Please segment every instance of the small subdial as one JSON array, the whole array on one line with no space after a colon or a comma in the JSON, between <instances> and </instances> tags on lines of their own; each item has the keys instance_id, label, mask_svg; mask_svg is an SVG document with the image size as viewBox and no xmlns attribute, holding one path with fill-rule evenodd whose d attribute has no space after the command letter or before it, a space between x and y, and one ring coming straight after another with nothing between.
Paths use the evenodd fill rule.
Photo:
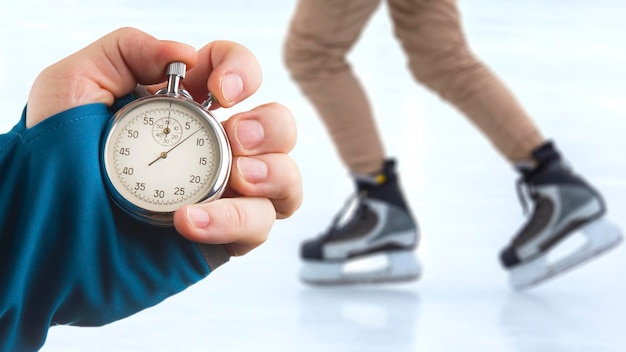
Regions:
<instances>
[{"instance_id":1,"label":"small subdial","mask_svg":"<svg viewBox=\"0 0 626 352\"><path fill-rule=\"evenodd\" d=\"M172 118L167 117L157 120L154 124L152 130L152 134L155 141L161 145L165 146L169 146L173 145L177 143L181 140L183 129L179 122Z\"/></svg>"}]
</instances>

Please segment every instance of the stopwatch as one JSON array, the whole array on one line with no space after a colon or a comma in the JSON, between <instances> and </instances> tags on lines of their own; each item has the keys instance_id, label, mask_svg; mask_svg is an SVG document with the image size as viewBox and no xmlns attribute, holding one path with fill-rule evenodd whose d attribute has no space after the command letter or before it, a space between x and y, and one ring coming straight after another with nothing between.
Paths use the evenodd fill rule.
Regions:
<instances>
[{"instance_id":1,"label":"stopwatch","mask_svg":"<svg viewBox=\"0 0 626 352\"><path fill-rule=\"evenodd\" d=\"M122 209L139 220L155 225L170 227L173 223L173 213L183 205L212 201L220 197L226 187L230 173L232 160L230 144L222 125L208 110L213 100L211 93L202 104L195 102L189 93L180 86L186 72L186 65L181 62L171 62L166 69L167 86L154 94L136 99L116 112L106 126L101 144L101 159L103 178L112 200Z\"/></svg>"}]
</instances>

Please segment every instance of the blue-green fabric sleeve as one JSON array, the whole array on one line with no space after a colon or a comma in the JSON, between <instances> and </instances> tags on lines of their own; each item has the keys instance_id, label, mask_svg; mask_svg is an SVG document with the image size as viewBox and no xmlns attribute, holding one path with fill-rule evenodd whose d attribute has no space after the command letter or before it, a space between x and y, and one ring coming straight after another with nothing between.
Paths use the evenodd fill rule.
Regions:
<instances>
[{"instance_id":1,"label":"blue-green fabric sleeve","mask_svg":"<svg viewBox=\"0 0 626 352\"><path fill-rule=\"evenodd\" d=\"M224 254L218 250L211 252L211 247L200 248L177 233L173 228L155 227L134 220L120 210L110 201L103 183L99 161L99 152L102 130L114 111L103 104L92 104L74 108L51 117L29 129L25 127L25 110L19 123L9 132L0 136L0 351L38 350L43 344L49 327L56 324L95 326L109 323L145 309L182 290L209 274L210 270L207 260L211 253ZM226 257L218 260L218 265L226 261Z\"/></svg>"}]
</instances>

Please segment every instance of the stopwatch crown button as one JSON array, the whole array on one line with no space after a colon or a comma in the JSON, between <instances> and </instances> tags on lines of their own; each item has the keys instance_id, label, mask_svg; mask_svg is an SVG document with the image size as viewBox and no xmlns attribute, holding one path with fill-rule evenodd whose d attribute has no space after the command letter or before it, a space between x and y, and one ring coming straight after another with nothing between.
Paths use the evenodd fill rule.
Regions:
<instances>
[{"instance_id":1,"label":"stopwatch crown button","mask_svg":"<svg viewBox=\"0 0 626 352\"><path fill-rule=\"evenodd\" d=\"M169 76L177 76L181 78L185 78L186 68L186 64L182 62L170 62L167 68L166 74Z\"/></svg>"}]
</instances>

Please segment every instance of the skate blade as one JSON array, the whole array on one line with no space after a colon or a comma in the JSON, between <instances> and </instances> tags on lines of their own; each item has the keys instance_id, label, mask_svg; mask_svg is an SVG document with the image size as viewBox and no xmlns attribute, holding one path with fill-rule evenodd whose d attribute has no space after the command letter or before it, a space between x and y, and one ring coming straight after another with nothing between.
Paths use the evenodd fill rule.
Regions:
<instances>
[{"instance_id":1,"label":"skate blade","mask_svg":"<svg viewBox=\"0 0 626 352\"><path fill-rule=\"evenodd\" d=\"M347 285L400 282L417 280L421 275L422 269L418 259L414 251L398 251L389 253L379 253L343 262L329 262L307 261L304 262L300 272L300 277L303 282L313 285Z\"/></svg>"},{"instance_id":2,"label":"skate blade","mask_svg":"<svg viewBox=\"0 0 626 352\"><path fill-rule=\"evenodd\" d=\"M581 228L582 235L586 238L586 242L574 251L567 255L551 263L549 259L550 255L562 245L558 245L547 253L528 262L519 265L510 271L510 282L513 288L517 290L524 290L535 286L566 271L586 262L615 247L621 243L622 239L622 235L618 227L605 219L597 219Z\"/></svg>"}]
</instances>

